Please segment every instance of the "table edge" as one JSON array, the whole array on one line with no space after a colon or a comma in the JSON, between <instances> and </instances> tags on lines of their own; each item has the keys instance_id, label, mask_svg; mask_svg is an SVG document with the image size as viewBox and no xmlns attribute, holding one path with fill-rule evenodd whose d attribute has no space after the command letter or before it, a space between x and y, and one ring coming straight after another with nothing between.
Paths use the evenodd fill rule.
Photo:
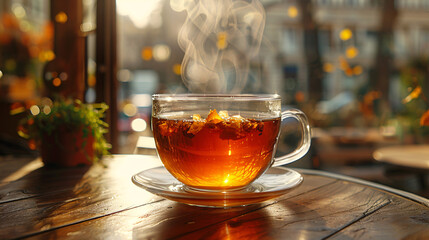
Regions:
<instances>
[{"instance_id":1,"label":"table edge","mask_svg":"<svg viewBox=\"0 0 429 240\"><path fill-rule=\"evenodd\" d=\"M396 156L392 157L393 156L387 152L391 151L391 150L396 151L399 149L410 149L417 150L415 149L424 150L429 150L429 144L409 144L405 145L397 145L382 147L375 149L374 153L372 154L374 159L379 162L387 164L401 166L409 168L414 168L418 169L427 170L429 169L428 159L419 159L419 161L403 161L397 158Z\"/></svg>"},{"instance_id":2,"label":"table edge","mask_svg":"<svg viewBox=\"0 0 429 240\"><path fill-rule=\"evenodd\" d=\"M381 190L398 195L400 196L429 207L429 199L423 197L412 193L397 189L377 183L376 183L361 179L340 174L319 170L312 169L294 168L294 169L303 174L329 177L364 185Z\"/></svg>"}]
</instances>

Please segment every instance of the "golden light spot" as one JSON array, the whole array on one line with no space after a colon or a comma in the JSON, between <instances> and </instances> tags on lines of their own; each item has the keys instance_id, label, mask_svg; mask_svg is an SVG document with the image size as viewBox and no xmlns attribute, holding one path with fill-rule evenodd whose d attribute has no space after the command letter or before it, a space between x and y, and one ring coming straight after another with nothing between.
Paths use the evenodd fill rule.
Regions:
<instances>
[{"instance_id":1,"label":"golden light spot","mask_svg":"<svg viewBox=\"0 0 429 240\"><path fill-rule=\"evenodd\" d=\"M54 78L52 82L53 86L58 87L61 85L61 79L57 77L55 78Z\"/></svg>"},{"instance_id":2,"label":"golden light spot","mask_svg":"<svg viewBox=\"0 0 429 240\"><path fill-rule=\"evenodd\" d=\"M3 75L3 74L1 70L0 71L0 79Z\"/></svg>"},{"instance_id":3,"label":"golden light spot","mask_svg":"<svg viewBox=\"0 0 429 240\"><path fill-rule=\"evenodd\" d=\"M49 50L50 51L46 51L40 52L38 57L41 62L44 62L53 60L55 57L55 55L53 51Z\"/></svg>"},{"instance_id":4,"label":"golden light spot","mask_svg":"<svg viewBox=\"0 0 429 240\"><path fill-rule=\"evenodd\" d=\"M12 7L12 11L17 18L21 18L20 19L25 17L26 16L26 12L24 8L21 4L13 4L14 6Z\"/></svg>"},{"instance_id":5,"label":"golden light spot","mask_svg":"<svg viewBox=\"0 0 429 240\"><path fill-rule=\"evenodd\" d=\"M32 105L30 108L30 110L31 114L35 116L36 114L37 116L40 112L40 108L36 105Z\"/></svg>"},{"instance_id":6,"label":"golden light spot","mask_svg":"<svg viewBox=\"0 0 429 240\"><path fill-rule=\"evenodd\" d=\"M49 50L50 51L45 51L44 53L46 61L50 61L54 59L55 57L55 55L53 51Z\"/></svg>"},{"instance_id":7,"label":"golden light spot","mask_svg":"<svg viewBox=\"0 0 429 240\"><path fill-rule=\"evenodd\" d=\"M298 15L298 11L297 7L293 6L290 6L287 11L288 12L288 16L291 18L296 18Z\"/></svg>"},{"instance_id":8,"label":"golden light spot","mask_svg":"<svg viewBox=\"0 0 429 240\"><path fill-rule=\"evenodd\" d=\"M346 51L346 57L350 59L355 58L359 53L358 49L356 47L352 46L351 46L347 48Z\"/></svg>"},{"instance_id":9,"label":"golden light spot","mask_svg":"<svg viewBox=\"0 0 429 240\"><path fill-rule=\"evenodd\" d=\"M222 50L226 48L228 44L227 41L227 33L225 32L220 32L219 34L218 32L217 39L218 37L217 41L217 45L218 49Z\"/></svg>"},{"instance_id":10,"label":"golden light spot","mask_svg":"<svg viewBox=\"0 0 429 240\"><path fill-rule=\"evenodd\" d=\"M134 104L130 103L128 103L124 105L123 110L124 114L129 117L132 117L136 115L137 113L137 108Z\"/></svg>"},{"instance_id":11,"label":"golden light spot","mask_svg":"<svg viewBox=\"0 0 429 240\"><path fill-rule=\"evenodd\" d=\"M181 64L174 64L173 67L173 72L177 75L181 75Z\"/></svg>"},{"instance_id":12,"label":"golden light spot","mask_svg":"<svg viewBox=\"0 0 429 240\"><path fill-rule=\"evenodd\" d=\"M152 59L153 55L152 47L147 46L149 47L144 47L142 50L141 55L142 59L146 61L150 61Z\"/></svg>"},{"instance_id":13,"label":"golden light spot","mask_svg":"<svg viewBox=\"0 0 429 240\"><path fill-rule=\"evenodd\" d=\"M323 68L325 72L332 72L335 68L333 64L329 63L324 63Z\"/></svg>"},{"instance_id":14,"label":"golden light spot","mask_svg":"<svg viewBox=\"0 0 429 240\"><path fill-rule=\"evenodd\" d=\"M358 65L354 67L353 70L354 75L359 75L363 72L363 68L359 65Z\"/></svg>"},{"instance_id":15,"label":"golden light spot","mask_svg":"<svg viewBox=\"0 0 429 240\"><path fill-rule=\"evenodd\" d=\"M48 106L44 106L43 110L44 114L48 115L51 111L51 108Z\"/></svg>"},{"instance_id":16,"label":"golden light spot","mask_svg":"<svg viewBox=\"0 0 429 240\"><path fill-rule=\"evenodd\" d=\"M351 39L353 34L351 30L347 28L346 28L342 30L341 31L339 35L340 39L344 41Z\"/></svg>"},{"instance_id":17,"label":"golden light spot","mask_svg":"<svg viewBox=\"0 0 429 240\"><path fill-rule=\"evenodd\" d=\"M88 77L88 86L91 87L95 86L96 82L96 77L93 75L92 75Z\"/></svg>"},{"instance_id":18,"label":"golden light spot","mask_svg":"<svg viewBox=\"0 0 429 240\"><path fill-rule=\"evenodd\" d=\"M63 23L67 22L68 18L67 14L65 12L61 11L60 12L56 14L55 19L55 21L59 23Z\"/></svg>"}]
</instances>

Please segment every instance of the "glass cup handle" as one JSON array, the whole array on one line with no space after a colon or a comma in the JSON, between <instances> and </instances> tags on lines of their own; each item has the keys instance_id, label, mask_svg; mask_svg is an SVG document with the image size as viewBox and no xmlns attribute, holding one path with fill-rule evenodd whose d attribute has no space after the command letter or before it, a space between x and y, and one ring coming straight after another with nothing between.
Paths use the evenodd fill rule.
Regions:
<instances>
[{"instance_id":1,"label":"glass cup handle","mask_svg":"<svg viewBox=\"0 0 429 240\"><path fill-rule=\"evenodd\" d=\"M310 147L311 143L311 129L307 118L305 114L301 111L297 109L291 109L281 113L281 119L282 121L287 118L294 118L299 121L300 125L302 129L302 140L298 147L292 152L286 155L280 157L274 158L273 166L278 166L291 163L303 157L308 151Z\"/></svg>"}]
</instances>

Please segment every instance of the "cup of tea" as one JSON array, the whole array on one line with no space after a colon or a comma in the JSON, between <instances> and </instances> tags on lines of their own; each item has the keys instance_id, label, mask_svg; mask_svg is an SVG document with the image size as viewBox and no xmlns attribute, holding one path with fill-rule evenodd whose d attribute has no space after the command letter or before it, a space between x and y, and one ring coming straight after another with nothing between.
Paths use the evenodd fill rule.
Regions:
<instances>
[{"instance_id":1,"label":"cup of tea","mask_svg":"<svg viewBox=\"0 0 429 240\"><path fill-rule=\"evenodd\" d=\"M264 173L270 167L283 165L298 160L307 153L311 142L311 136L310 127L306 116L302 111L295 109L281 111L281 99L279 95L258 94L254 95L246 94L233 94L229 95L217 94L157 94L152 97L153 102L152 113L152 128L158 154L163 164L168 171L189 190L221 192L243 190ZM282 121L287 118L294 118L299 122L302 135L297 147L294 151L284 156L274 158Z\"/></svg>"}]
</instances>

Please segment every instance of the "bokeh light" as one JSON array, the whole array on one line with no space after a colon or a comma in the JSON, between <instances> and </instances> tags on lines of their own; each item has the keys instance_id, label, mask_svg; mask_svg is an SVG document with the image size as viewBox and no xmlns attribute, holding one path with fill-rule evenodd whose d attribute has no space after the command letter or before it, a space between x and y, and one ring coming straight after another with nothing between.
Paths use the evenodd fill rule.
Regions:
<instances>
[{"instance_id":1,"label":"bokeh light","mask_svg":"<svg viewBox=\"0 0 429 240\"><path fill-rule=\"evenodd\" d=\"M58 87L61 85L61 79L58 77L57 77L53 79L52 82L53 86Z\"/></svg>"},{"instance_id":2,"label":"bokeh light","mask_svg":"<svg viewBox=\"0 0 429 240\"><path fill-rule=\"evenodd\" d=\"M298 15L298 10L296 6L289 6L287 12L288 10L288 16L291 18L296 18Z\"/></svg>"},{"instance_id":3,"label":"bokeh light","mask_svg":"<svg viewBox=\"0 0 429 240\"><path fill-rule=\"evenodd\" d=\"M88 81L88 86L90 87L94 87L96 84L96 77L94 75L90 75L88 78L87 83Z\"/></svg>"},{"instance_id":4,"label":"bokeh light","mask_svg":"<svg viewBox=\"0 0 429 240\"><path fill-rule=\"evenodd\" d=\"M351 46L347 48L346 51L346 57L350 59L355 58L359 53L358 49L356 47L352 46Z\"/></svg>"},{"instance_id":5,"label":"bokeh light","mask_svg":"<svg viewBox=\"0 0 429 240\"><path fill-rule=\"evenodd\" d=\"M51 107L46 105L46 106L43 107L43 113L47 115L50 114L51 110Z\"/></svg>"},{"instance_id":6,"label":"bokeh light","mask_svg":"<svg viewBox=\"0 0 429 240\"><path fill-rule=\"evenodd\" d=\"M162 19L159 13L161 10L161 6L162 0L116 0L117 12L119 15L128 16L133 24L138 28L144 28L150 26L154 28L159 28L162 24Z\"/></svg>"},{"instance_id":7,"label":"bokeh light","mask_svg":"<svg viewBox=\"0 0 429 240\"><path fill-rule=\"evenodd\" d=\"M143 132L147 128L147 124L145 120L141 118L138 118L134 119L131 123L131 127L133 131L139 132Z\"/></svg>"},{"instance_id":8,"label":"bokeh light","mask_svg":"<svg viewBox=\"0 0 429 240\"><path fill-rule=\"evenodd\" d=\"M132 74L130 70L126 69L121 69L120 71L119 69L117 76L118 74L118 80L122 82L127 82L131 80L132 76Z\"/></svg>"},{"instance_id":9,"label":"bokeh light","mask_svg":"<svg viewBox=\"0 0 429 240\"><path fill-rule=\"evenodd\" d=\"M131 100L134 105L138 107L147 107L151 106L152 102L152 98L150 94L134 94L133 96L132 94Z\"/></svg>"},{"instance_id":10,"label":"bokeh light","mask_svg":"<svg viewBox=\"0 0 429 240\"><path fill-rule=\"evenodd\" d=\"M53 105L53 101L49 98L45 97L41 99L41 105L46 106L44 105L48 106L52 106Z\"/></svg>"},{"instance_id":11,"label":"bokeh light","mask_svg":"<svg viewBox=\"0 0 429 240\"><path fill-rule=\"evenodd\" d=\"M153 55L152 47L148 46L149 47L144 47L142 50L141 55L142 59L146 61L150 61L152 59Z\"/></svg>"},{"instance_id":12,"label":"bokeh light","mask_svg":"<svg viewBox=\"0 0 429 240\"><path fill-rule=\"evenodd\" d=\"M173 70L174 74L179 75L181 75L181 64L174 64L173 66Z\"/></svg>"},{"instance_id":13,"label":"bokeh light","mask_svg":"<svg viewBox=\"0 0 429 240\"><path fill-rule=\"evenodd\" d=\"M44 51L40 52L38 57L41 62L44 62L53 60L55 57L55 53L53 51L49 50L48 51Z\"/></svg>"},{"instance_id":14,"label":"bokeh light","mask_svg":"<svg viewBox=\"0 0 429 240\"><path fill-rule=\"evenodd\" d=\"M341 29L340 36L339 34L341 40L345 41L351 39L353 34L352 35L352 31L350 29L346 28L342 30Z\"/></svg>"},{"instance_id":15,"label":"bokeh light","mask_svg":"<svg viewBox=\"0 0 429 240\"><path fill-rule=\"evenodd\" d=\"M137 114L137 110L138 110L136 106L135 105L131 103L126 103L128 104L125 104L123 108L123 112L126 116L131 117L135 116Z\"/></svg>"},{"instance_id":16,"label":"bokeh light","mask_svg":"<svg viewBox=\"0 0 429 240\"><path fill-rule=\"evenodd\" d=\"M362 66L358 65L354 67L353 70L354 75L358 75L362 74L363 70Z\"/></svg>"},{"instance_id":17,"label":"bokeh light","mask_svg":"<svg viewBox=\"0 0 429 240\"><path fill-rule=\"evenodd\" d=\"M59 23L63 23L67 22L68 18L67 14L65 12L61 11L55 15L55 21Z\"/></svg>"},{"instance_id":18,"label":"bokeh light","mask_svg":"<svg viewBox=\"0 0 429 240\"><path fill-rule=\"evenodd\" d=\"M13 4L12 9L13 14L18 18L24 18L26 16L26 12L24 8L20 3L15 3L17 4Z\"/></svg>"},{"instance_id":19,"label":"bokeh light","mask_svg":"<svg viewBox=\"0 0 429 240\"><path fill-rule=\"evenodd\" d=\"M153 57L155 61L162 62L167 60L170 58L171 52L170 47L164 44L158 44L154 46L153 51Z\"/></svg>"},{"instance_id":20,"label":"bokeh light","mask_svg":"<svg viewBox=\"0 0 429 240\"><path fill-rule=\"evenodd\" d=\"M35 116L39 114L40 112L40 108L36 105L32 105L30 108L30 110L31 114Z\"/></svg>"}]
</instances>

